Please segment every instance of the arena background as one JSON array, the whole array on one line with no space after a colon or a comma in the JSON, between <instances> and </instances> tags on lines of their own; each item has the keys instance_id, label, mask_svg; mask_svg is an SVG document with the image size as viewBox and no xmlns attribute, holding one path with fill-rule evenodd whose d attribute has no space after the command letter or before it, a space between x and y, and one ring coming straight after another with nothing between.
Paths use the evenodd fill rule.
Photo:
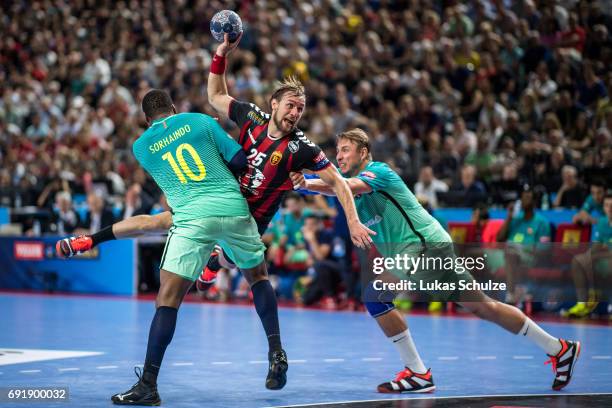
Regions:
<instances>
[{"instance_id":1,"label":"arena background","mask_svg":"<svg viewBox=\"0 0 612 408\"><path fill-rule=\"evenodd\" d=\"M208 26L214 12L233 8L242 18L245 33L226 70L230 95L265 107L276 80L294 74L307 86L307 108L299 127L333 159L336 133L358 126L369 133L374 160L387 162L458 243L492 244L510 206L520 211L522 190L530 188L552 243L589 245L598 240L597 226L606 220L602 202L612 186L612 72L612 17L608 1L373 1L3 1L0 16L0 173L0 386L64 386L70 389L70 403L79 406L109 405L108 397L132 380L131 367L141 360L159 278L159 262L166 236L158 235L106 243L90 253L68 261L58 258L53 247L58 238L97 230L134 214L156 214L168 208L163 195L134 159L130 146L146 126L139 102L150 88L168 89L180 112L201 112L217 116L206 99L206 81L215 43ZM316 196L290 195L265 236L272 279L282 305L281 324L293 363L288 390L272 395L260 385L263 337L249 299L250 292L236 271L222 271L216 287L205 295L191 294L167 357L167 378L160 377L160 389L168 406L273 406L381 399L374 386L392 375L399 362L384 338L362 312L358 271L366 256L353 248L338 201ZM397 306L417 317L407 317L424 356L439 373L438 399L414 400L409 406L462 406L468 403L449 397L499 395L504 405L528 401L502 398L548 393L550 372L530 361L544 356L512 349L513 338L484 323L474 321L452 306L416 298L398 299ZM527 292L507 298L536 319L550 322L550 328L581 340L586 348L572 384L562 396L536 397L538 406L610 405L610 300L594 287L583 304L533 301ZM318 237L331 245L328 268L321 268L303 241L304 218L313 213L323 219ZM561 267L526 271L545 286L561 280L571 289L573 284L570 260ZM240 384L233 392L220 391L229 376ZM222 126L235 137L239 129L221 118ZM238 340L242 337L256 339L249 346ZM495 404L476 399L474 406ZM498 348L480 343L500 341ZM457 336L449 346L446 335Z\"/></svg>"}]
</instances>

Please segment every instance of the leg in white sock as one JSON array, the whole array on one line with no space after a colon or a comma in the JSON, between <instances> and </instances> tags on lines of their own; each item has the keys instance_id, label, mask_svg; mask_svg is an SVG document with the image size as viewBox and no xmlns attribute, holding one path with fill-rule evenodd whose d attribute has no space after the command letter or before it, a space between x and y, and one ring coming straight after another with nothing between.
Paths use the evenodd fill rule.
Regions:
<instances>
[{"instance_id":1,"label":"leg in white sock","mask_svg":"<svg viewBox=\"0 0 612 408\"><path fill-rule=\"evenodd\" d=\"M427 370L422 361L419 355L409 330L405 330L405 331L389 338L396 347L405 366L415 373L425 373Z\"/></svg>"},{"instance_id":2,"label":"leg in white sock","mask_svg":"<svg viewBox=\"0 0 612 408\"><path fill-rule=\"evenodd\" d=\"M385 334L394 344L397 348L403 363L408 368L414 372L421 374L427 371L416 349L416 347L403 317L399 311L394 309L376 318L379 325Z\"/></svg>"},{"instance_id":3,"label":"leg in white sock","mask_svg":"<svg viewBox=\"0 0 612 408\"><path fill-rule=\"evenodd\" d=\"M561 345L558 339L550 335L528 317L525 317L525 322L518 334L528 338L542 349L549 355L554 356L558 354L561 349Z\"/></svg>"}]
</instances>

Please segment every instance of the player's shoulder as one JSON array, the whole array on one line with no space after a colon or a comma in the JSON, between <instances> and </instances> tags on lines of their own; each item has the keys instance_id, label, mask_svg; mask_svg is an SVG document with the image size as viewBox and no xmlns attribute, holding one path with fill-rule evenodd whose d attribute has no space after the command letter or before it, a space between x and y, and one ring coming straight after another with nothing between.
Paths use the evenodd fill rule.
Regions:
<instances>
[{"instance_id":1,"label":"player's shoulder","mask_svg":"<svg viewBox=\"0 0 612 408\"><path fill-rule=\"evenodd\" d=\"M373 179L380 177L388 177L399 176L391 168L387 163L375 161L370 161L360 174L363 177L368 177Z\"/></svg>"},{"instance_id":2,"label":"player's shoulder","mask_svg":"<svg viewBox=\"0 0 612 408\"><path fill-rule=\"evenodd\" d=\"M241 110L246 115L246 119L251 120L253 124L258 126L266 124L271 118L270 114L266 112L254 103L242 101L234 99L231 104L230 107L232 110L237 109Z\"/></svg>"},{"instance_id":3,"label":"player's shoulder","mask_svg":"<svg viewBox=\"0 0 612 408\"><path fill-rule=\"evenodd\" d=\"M182 112L184 113L179 113L175 115L177 121L191 122L196 123L206 123L210 121L215 121L212 117L206 114L197 112Z\"/></svg>"},{"instance_id":4,"label":"player's shoulder","mask_svg":"<svg viewBox=\"0 0 612 408\"><path fill-rule=\"evenodd\" d=\"M309 139L302 130L296 128L289 136L288 150L289 149L291 153L296 153L302 149L306 150L311 149L316 149L317 145Z\"/></svg>"}]
</instances>

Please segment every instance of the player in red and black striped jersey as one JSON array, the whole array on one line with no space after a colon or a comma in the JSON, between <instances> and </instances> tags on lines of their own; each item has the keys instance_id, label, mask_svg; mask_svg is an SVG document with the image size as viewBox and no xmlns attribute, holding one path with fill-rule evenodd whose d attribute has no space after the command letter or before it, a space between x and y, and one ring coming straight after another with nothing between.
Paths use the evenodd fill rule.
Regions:
<instances>
[{"instance_id":1,"label":"player in red and black striped jersey","mask_svg":"<svg viewBox=\"0 0 612 408\"><path fill-rule=\"evenodd\" d=\"M239 177L242 192L248 202L250 210L256 221L264 229L279 208L283 198L287 192L294 189L289 177L290 172L296 172L305 169L316 172L323 170L332 165L320 148L309 140L300 129L294 128L288 135L281 137L273 137L268 134L268 124L271 119L271 115L264 112L254 104L235 100L230 103L229 116L240 128L239 142L247 154L249 165L248 171Z\"/></svg>"},{"instance_id":2,"label":"player in red and black striped jersey","mask_svg":"<svg viewBox=\"0 0 612 408\"><path fill-rule=\"evenodd\" d=\"M369 235L374 233L359 222L352 196L345 182L318 146L309 141L297 125L304 112L306 99L303 85L294 78L287 78L277 86L270 99L270 113L266 113L254 104L237 101L228 94L225 76L226 57L239 44L239 39L232 44L227 40L218 46L212 61L207 87L209 102L219 113L225 114L240 127L239 142L247 154L250 169L240 179L242 190L249 203L252 214L263 230L277 210L285 193L293 188L289 176L289 172L296 172L306 169L316 172L322 180L331 186L339 193L338 198L346 213L352 240L359 247L370 246L371 240Z\"/></svg>"}]
</instances>

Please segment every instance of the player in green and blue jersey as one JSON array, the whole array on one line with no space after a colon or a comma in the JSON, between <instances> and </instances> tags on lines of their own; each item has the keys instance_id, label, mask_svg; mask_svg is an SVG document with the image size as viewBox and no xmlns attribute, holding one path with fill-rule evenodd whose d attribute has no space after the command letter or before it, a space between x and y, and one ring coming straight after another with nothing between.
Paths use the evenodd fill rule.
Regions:
<instances>
[{"instance_id":1,"label":"player in green and blue jersey","mask_svg":"<svg viewBox=\"0 0 612 408\"><path fill-rule=\"evenodd\" d=\"M360 129L354 129L338 135L337 160L339 169L345 177L354 195L358 214L362 222L377 233L372 238L375 246L384 257L391 258L401 254L404 250L412 256L416 255L414 248L442 248L442 254L447 256L452 244L450 237L439 224L418 202L399 176L386 163L372 161L367 133ZM569 382L580 351L580 343L556 338L547 333L515 307L491 299L481 292L461 292L458 299L462 306L479 317L497 324L509 331L529 338L548 354L555 370L553 389L558 390L566 386ZM385 334L397 347L405 367L394 380L378 385L378 391L385 393L416 392L428 392L435 389L431 371L427 369L420 358L403 317L388 299L374 301L376 294L371 285L364 289L367 309L376 320ZM295 186L330 195L334 193L322 181L313 179L305 180L302 174L296 173L291 175ZM445 278L455 279L452 275Z\"/></svg>"}]
</instances>

